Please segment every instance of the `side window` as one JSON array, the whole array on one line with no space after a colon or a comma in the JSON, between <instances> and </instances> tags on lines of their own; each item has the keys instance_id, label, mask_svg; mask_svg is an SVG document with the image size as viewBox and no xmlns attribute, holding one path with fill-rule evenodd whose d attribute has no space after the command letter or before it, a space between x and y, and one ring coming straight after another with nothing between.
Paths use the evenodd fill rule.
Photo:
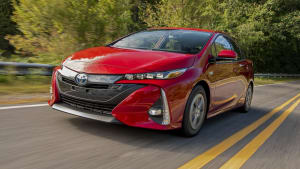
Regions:
<instances>
[{"instance_id":1,"label":"side window","mask_svg":"<svg viewBox=\"0 0 300 169\"><path fill-rule=\"evenodd\" d=\"M242 59L242 56L241 51L239 47L237 45L233 40L228 38L229 41L231 42L233 49L237 54L237 59Z\"/></svg>"}]
</instances>

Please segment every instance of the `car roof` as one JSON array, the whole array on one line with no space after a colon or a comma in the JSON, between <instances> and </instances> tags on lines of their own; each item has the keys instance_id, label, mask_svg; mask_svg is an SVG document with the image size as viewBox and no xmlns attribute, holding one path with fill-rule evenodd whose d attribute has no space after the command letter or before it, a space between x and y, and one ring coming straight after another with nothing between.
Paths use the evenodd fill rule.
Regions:
<instances>
[{"instance_id":1,"label":"car roof","mask_svg":"<svg viewBox=\"0 0 300 169\"><path fill-rule=\"evenodd\" d=\"M157 28L151 28L148 30L156 30L163 29L178 30L187 30L200 31L204 32L217 33L223 33L219 31L217 31L204 29L194 28L188 28L174 27L159 27Z\"/></svg>"}]
</instances>

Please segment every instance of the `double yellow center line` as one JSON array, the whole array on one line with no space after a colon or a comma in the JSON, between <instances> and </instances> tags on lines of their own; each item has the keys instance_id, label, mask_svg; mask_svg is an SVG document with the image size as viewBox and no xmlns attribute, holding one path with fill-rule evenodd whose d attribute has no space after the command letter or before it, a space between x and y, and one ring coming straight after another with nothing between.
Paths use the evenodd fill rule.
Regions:
<instances>
[{"instance_id":1,"label":"double yellow center line","mask_svg":"<svg viewBox=\"0 0 300 169\"><path fill-rule=\"evenodd\" d=\"M276 113L280 111L285 107L295 100L300 96L300 92L299 94L274 109L253 123L237 132L223 141L190 161L179 168L180 169L200 169L221 154L245 137L264 123L269 119ZM287 117L297 106L300 102L300 99L295 103L271 124L256 137L239 152L221 167L223 169L227 169L234 168L232 169L240 168L255 152L272 134L280 125Z\"/></svg>"}]
</instances>

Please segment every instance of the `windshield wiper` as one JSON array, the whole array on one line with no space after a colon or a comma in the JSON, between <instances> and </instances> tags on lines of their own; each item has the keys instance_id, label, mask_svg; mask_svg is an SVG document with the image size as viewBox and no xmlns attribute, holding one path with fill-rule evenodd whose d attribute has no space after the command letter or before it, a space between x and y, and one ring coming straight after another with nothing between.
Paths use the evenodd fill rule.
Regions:
<instances>
[{"instance_id":1,"label":"windshield wiper","mask_svg":"<svg viewBox=\"0 0 300 169\"><path fill-rule=\"evenodd\" d=\"M156 48L152 48L151 50L156 51L163 51L177 53L187 53L189 52L183 51L174 50L160 49Z\"/></svg>"}]
</instances>

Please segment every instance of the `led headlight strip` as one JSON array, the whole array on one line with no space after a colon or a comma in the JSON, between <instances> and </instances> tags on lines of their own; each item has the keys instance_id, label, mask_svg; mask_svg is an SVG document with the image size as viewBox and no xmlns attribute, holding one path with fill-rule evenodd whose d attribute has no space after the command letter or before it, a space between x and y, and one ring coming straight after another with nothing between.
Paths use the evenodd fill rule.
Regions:
<instances>
[{"instance_id":1,"label":"led headlight strip","mask_svg":"<svg viewBox=\"0 0 300 169\"><path fill-rule=\"evenodd\" d=\"M179 69L170 71L162 72L147 73L139 74L126 74L125 77L126 80L136 80L153 79L172 79L181 76L187 69L185 68L183 69Z\"/></svg>"}]
</instances>

